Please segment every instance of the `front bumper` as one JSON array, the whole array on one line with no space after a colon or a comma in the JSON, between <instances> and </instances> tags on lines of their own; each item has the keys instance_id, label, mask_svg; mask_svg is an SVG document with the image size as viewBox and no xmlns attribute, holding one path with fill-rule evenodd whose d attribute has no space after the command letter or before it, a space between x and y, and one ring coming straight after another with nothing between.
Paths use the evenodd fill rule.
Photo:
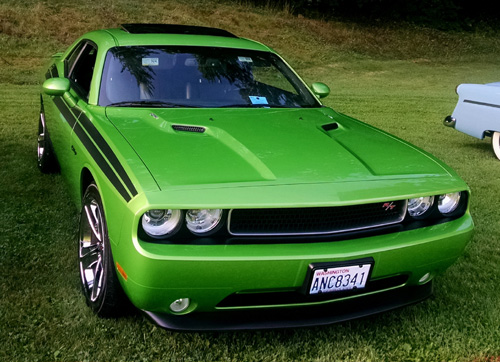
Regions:
<instances>
[{"instance_id":1,"label":"front bumper","mask_svg":"<svg viewBox=\"0 0 500 362\"><path fill-rule=\"evenodd\" d=\"M450 115L444 118L446 119L443 120L443 124L448 127L455 128L456 123L456 119Z\"/></svg>"},{"instance_id":2,"label":"front bumper","mask_svg":"<svg viewBox=\"0 0 500 362\"><path fill-rule=\"evenodd\" d=\"M449 222L412 230L347 240L300 243L229 245L170 245L147 243L136 239L133 243L122 240L119 246L114 248L113 254L122 271L121 282L126 293L134 305L143 311L159 325L175 329L236 329L304 326L337 322L376 313L419 301L429 296L428 281L448 268L462 253L473 232L472 218L467 212L463 217ZM313 263L328 263L357 260L370 257L373 261L371 277L366 288L355 294L319 300L305 296L301 298L287 298L288 294L298 296L306 280L308 266ZM189 298L192 302L188 309L177 315L168 308L176 299ZM422 277L427 274L431 277L422 282ZM380 285L377 289L367 287ZM393 279L394 283L383 283Z\"/></svg>"},{"instance_id":3,"label":"front bumper","mask_svg":"<svg viewBox=\"0 0 500 362\"><path fill-rule=\"evenodd\" d=\"M333 307L329 304L312 307L300 307L296 308L246 311L227 311L216 313L207 312L203 313L195 313L183 316L161 313L156 313L144 311L145 315L156 324L167 329L190 331L238 330L267 329L318 326L341 322L387 311L422 301L432 294L432 280L424 285L400 288L395 290L390 290L361 298L339 302Z\"/></svg>"}]
</instances>

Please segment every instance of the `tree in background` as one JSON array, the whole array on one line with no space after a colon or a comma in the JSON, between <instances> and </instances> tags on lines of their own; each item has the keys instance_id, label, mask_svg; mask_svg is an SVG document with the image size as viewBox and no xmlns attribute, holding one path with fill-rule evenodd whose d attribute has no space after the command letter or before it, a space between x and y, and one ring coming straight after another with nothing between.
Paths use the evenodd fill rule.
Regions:
<instances>
[{"instance_id":1,"label":"tree in background","mask_svg":"<svg viewBox=\"0 0 500 362\"><path fill-rule=\"evenodd\" d=\"M402 21L422 25L430 26L446 30L471 30L480 24L495 28L500 27L500 2L487 0L364 0L249 0L257 6L270 6L280 9L288 8L296 15L300 14L310 17L320 17L332 19L341 19L359 22L367 22L380 21L387 22Z\"/></svg>"}]
</instances>

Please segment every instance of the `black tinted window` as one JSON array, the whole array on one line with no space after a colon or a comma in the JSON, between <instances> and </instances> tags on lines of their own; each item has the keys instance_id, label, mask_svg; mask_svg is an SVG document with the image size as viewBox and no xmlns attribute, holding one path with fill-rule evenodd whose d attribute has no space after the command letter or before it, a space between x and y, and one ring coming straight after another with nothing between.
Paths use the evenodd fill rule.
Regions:
<instances>
[{"instance_id":1,"label":"black tinted window","mask_svg":"<svg viewBox=\"0 0 500 362\"><path fill-rule=\"evenodd\" d=\"M94 68L97 54L97 49L92 45L87 43L81 53L73 67L70 73L69 78L73 81L76 86L75 89L79 92L82 97L87 98L89 92Z\"/></svg>"},{"instance_id":2,"label":"black tinted window","mask_svg":"<svg viewBox=\"0 0 500 362\"><path fill-rule=\"evenodd\" d=\"M65 62L65 78L69 73L72 69L81 52L82 48L84 47L86 43L85 42L81 42L73 49L69 56L65 59L64 64Z\"/></svg>"}]
</instances>

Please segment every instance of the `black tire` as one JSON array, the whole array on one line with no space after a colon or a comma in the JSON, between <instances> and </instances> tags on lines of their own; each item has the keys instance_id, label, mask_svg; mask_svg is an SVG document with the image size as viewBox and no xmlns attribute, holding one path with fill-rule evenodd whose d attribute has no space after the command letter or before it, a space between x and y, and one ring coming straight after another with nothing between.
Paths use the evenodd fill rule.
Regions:
<instances>
[{"instance_id":1,"label":"black tire","mask_svg":"<svg viewBox=\"0 0 500 362\"><path fill-rule=\"evenodd\" d=\"M82 207L80 221L78 247L78 261L82 291L90 308L100 317L105 318L122 316L130 311L130 303L121 286L116 273L109 240L106 221L99 191L94 182L87 187L82 200Z\"/></svg>"},{"instance_id":2,"label":"black tire","mask_svg":"<svg viewBox=\"0 0 500 362\"><path fill-rule=\"evenodd\" d=\"M59 168L55 157L49 135L46 126L44 113L41 110L40 114L38 127L37 146L37 163L39 170L43 173L50 173L57 172Z\"/></svg>"}]
</instances>

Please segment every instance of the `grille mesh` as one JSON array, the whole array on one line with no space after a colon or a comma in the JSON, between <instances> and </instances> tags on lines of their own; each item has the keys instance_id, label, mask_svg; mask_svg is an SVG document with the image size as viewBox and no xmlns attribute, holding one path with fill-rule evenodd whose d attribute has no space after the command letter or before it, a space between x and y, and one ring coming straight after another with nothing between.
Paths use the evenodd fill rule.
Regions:
<instances>
[{"instance_id":1,"label":"grille mesh","mask_svg":"<svg viewBox=\"0 0 500 362\"><path fill-rule=\"evenodd\" d=\"M387 225L394 224L402 221L405 215L406 201L387 202L339 207L269 209L231 209L229 220L229 232L234 235L246 236L255 235L309 235L335 233L358 230Z\"/></svg>"}]
</instances>

